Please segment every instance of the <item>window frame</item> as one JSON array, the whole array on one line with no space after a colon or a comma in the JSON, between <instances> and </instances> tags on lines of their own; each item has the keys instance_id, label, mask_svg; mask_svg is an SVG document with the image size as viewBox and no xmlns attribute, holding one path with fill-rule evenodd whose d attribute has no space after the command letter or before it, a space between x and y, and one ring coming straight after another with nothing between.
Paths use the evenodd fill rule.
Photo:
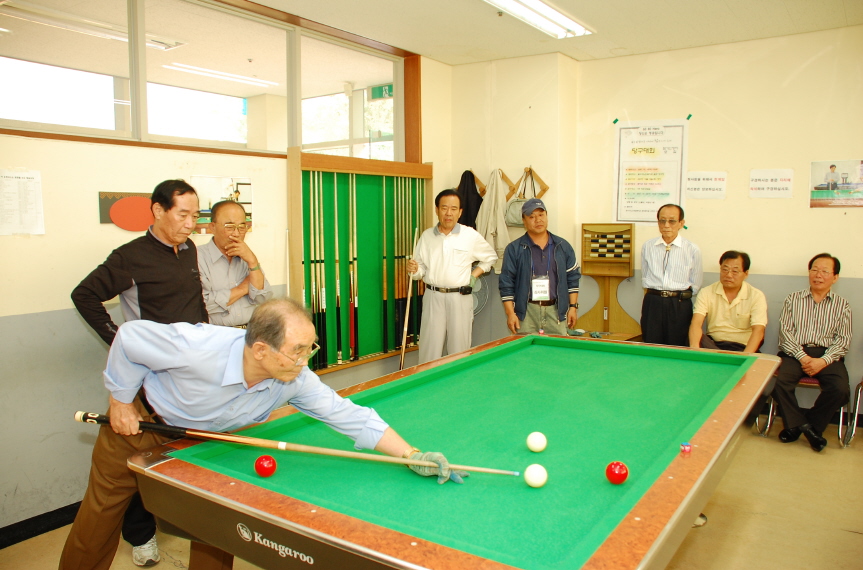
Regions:
<instances>
[{"instance_id":1,"label":"window frame","mask_svg":"<svg viewBox=\"0 0 863 570\"><path fill-rule=\"evenodd\" d=\"M288 81L298 87L301 73L298 51L302 35L393 61L394 70L394 136L395 146L394 161L421 162L419 93L420 89L419 56L411 52L245 0L180 0L186 2L283 29L288 33L286 44L288 55ZM285 158L288 153L251 149L239 143L149 134L147 130L146 95L146 72L136 62L136 54L145 49L142 34L134 33L143 29L143 22L137 17L143 14L143 0L127 0L131 84L136 80L144 87L143 91L131 88L133 111L129 130L120 131L4 119L0 119L0 135L21 136L131 146ZM290 119L296 126L289 123L289 146L292 146L290 131L295 129L301 139L302 112L300 100L291 101L292 95L299 96L299 89L288 90L288 110ZM354 140L344 141L352 153ZM406 64L410 64L411 72L406 72ZM340 146L328 141L326 146Z\"/></svg>"}]
</instances>

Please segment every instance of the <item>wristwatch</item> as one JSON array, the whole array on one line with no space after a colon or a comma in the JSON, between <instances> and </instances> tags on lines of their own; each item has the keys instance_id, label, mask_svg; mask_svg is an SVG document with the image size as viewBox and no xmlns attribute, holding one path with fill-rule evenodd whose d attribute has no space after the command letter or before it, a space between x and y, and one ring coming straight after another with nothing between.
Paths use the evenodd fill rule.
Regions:
<instances>
[{"instance_id":1,"label":"wristwatch","mask_svg":"<svg viewBox=\"0 0 863 570\"><path fill-rule=\"evenodd\" d=\"M575 304L569 304L569 307L574 308L579 308L579 304L577 303L573 303Z\"/></svg>"}]
</instances>

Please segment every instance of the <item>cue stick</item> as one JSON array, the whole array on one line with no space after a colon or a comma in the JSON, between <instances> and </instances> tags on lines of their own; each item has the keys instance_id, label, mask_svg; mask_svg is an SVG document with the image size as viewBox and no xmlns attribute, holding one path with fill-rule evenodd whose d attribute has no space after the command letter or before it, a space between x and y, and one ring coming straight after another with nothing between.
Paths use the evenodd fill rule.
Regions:
<instances>
[{"instance_id":1,"label":"cue stick","mask_svg":"<svg viewBox=\"0 0 863 570\"><path fill-rule=\"evenodd\" d=\"M382 308L383 320L382 336L383 340L383 353L389 352L388 347L388 308L387 303L388 299L387 266L387 215L386 177L382 176L382 220L383 250L382 257L383 261L382 270L383 280L382 285L382 292L383 304Z\"/></svg>"},{"instance_id":2,"label":"cue stick","mask_svg":"<svg viewBox=\"0 0 863 570\"><path fill-rule=\"evenodd\" d=\"M323 200L324 196L323 183L323 172L318 172L318 183L316 189L316 203L315 201L317 223L316 228L317 272L319 303L319 318L320 326L316 330L319 336L319 345L323 348L318 352L319 362L319 368L325 368L329 365L327 318L326 279L324 253L325 242L324 221L324 211Z\"/></svg>"},{"instance_id":3,"label":"cue stick","mask_svg":"<svg viewBox=\"0 0 863 570\"><path fill-rule=\"evenodd\" d=\"M315 232L315 203L314 189L316 185L316 173L312 171L310 174L309 197L309 226L310 256L310 281L309 285L310 291L310 307L313 317L313 323L316 329L318 328L317 288L316 267Z\"/></svg>"},{"instance_id":4,"label":"cue stick","mask_svg":"<svg viewBox=\"0 0 863 570\"><path fill-rule=\"evenodd\" d=\"M399 371L403 370L404 366L405 353L407 342L407 335L410 312L410 304L412 289L412 277L408 276L408 287L403 329L402 342L399 366ZM418 227L415 227L413 251L415 251L418 239ZM410 259L413 259L413 255L411 255Z\"/></svg>"},{"instance_id":5,"label":"cue stick","mask_svg":"<svg viewBox=\"0 0 863 570\"><path fill-rule=\"evenodd\" d=\"M335 283L336 301L336 329L335 331L337 343L337 364L342 364L342 355L343 351L340 319L341 313L340 272L339 235L339 221L338 178L338 174L334 173L333 178L334 183L333 196L334 210L333 214L334 218Z\"/></svg>"},{"instance_id":6,"label":"cue stick","mask_svg":"<svg viewBox=\"0 0 863 570\"><path fill-rule=\"evenodd\" d=\"M356 182L356 175L352 173L349 177L349 240L350 251L349 253L350 269L350 311L349 318L351 355L353 361L359 358L357 342L357 305L358 301L357 278L357 234L355 204Z\"/></svg>"},{"instance_id":7,"label":"cue stick","mask_svg":"<svg viewBox=\"0 0 863 570\"><path fill-rule=\"evenodd\" d=\"M439 467L435 462L392 457L384 455L377 455L304 445L246 436L194 429L149 422L139 422L139 429L178 438L185 437L210 441L220 441L257 447L348 458L352 458L378 462L431 467ZM110 425L110 417L101 414L79 411L75 415L75 420L84 423ZM520 476L521 472L480 467L457 465L450 464L451 469L484 473Z\"/></svg>"}]
</instances>

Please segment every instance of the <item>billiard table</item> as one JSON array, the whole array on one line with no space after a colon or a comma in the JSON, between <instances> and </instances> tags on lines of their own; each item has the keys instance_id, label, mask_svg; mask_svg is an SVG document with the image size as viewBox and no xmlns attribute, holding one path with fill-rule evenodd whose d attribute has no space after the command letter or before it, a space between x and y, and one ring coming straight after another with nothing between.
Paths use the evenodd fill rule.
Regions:
<instances>
[{"instance_id":1,"label":"billiard table","mask_svg":"<svg viewBox=\"0 0 863 570\"><path fill-rule=\"evenodd\" d=\"M340 394L376 409L408 442L426 451L443 451L452 463L520 471L536 462L546 467L550 478L543 488L530 488L521 477L476 472L461 485L422 478L403 466L258 448L218 442L195 443L185 439L132 457L128 464L136 473L145 506L156 516L163 531L193 539L192 570L211 564L229 568L234 554L263 568L397 568L466 569L663 568L673 555L731 461L754 406L779 362L775 356L686 349L603 340L532 335L507 337L470 350L345 389ZM288 406L241 434L283 441L350 450L352 441ZM252 465L262 453L274 454L279 468L271 478L258 477ZM605 466L619 460L629 466L629 480L617 486L605 479ZM529 451L524 441L533 430L546 434L549 446L541 454ZM689 454L681 451L682 442L692 443Z\"/></svg>"}]
</instances>

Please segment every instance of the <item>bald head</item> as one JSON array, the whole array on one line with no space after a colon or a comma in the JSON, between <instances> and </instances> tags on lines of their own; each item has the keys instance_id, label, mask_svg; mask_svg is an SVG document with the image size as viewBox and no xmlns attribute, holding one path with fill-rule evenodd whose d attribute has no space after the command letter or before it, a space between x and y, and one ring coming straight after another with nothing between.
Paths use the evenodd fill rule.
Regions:
<instances>
[{"instance_id":1,"label":"bald head","mask_svg":"<svg viewBox=\"0 0 863 570\"><path fill-rule=\"evenodd\" d=\"M258 306L255 310L248 324L245 339L246 346L251 347L257 342L262 342L274 349L279 350L285 342L286 329L293 323L298 324L312 324L311 316L303 305L291 299L273 299Z\"/></svg>"}]
</instances>

